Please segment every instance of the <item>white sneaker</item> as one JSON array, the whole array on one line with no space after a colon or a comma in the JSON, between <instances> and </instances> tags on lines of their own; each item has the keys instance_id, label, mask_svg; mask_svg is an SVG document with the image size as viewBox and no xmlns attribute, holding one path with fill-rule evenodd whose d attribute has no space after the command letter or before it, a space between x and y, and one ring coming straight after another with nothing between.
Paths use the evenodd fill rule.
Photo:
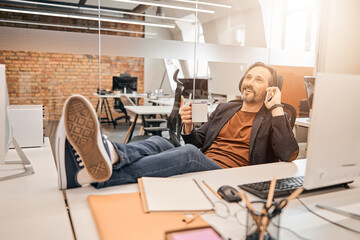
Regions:
<instances>
[{"instance_id":1,"label":"white sneaker","mask_svg":"<svg viewBox=\"0 0 360 240\"><path fill-rule=\"evenodd\" d=\"M110 154L106 139L102 136L96 114L90 102L84 97L80 95L73 95L66 100L63 109L63 114L58 126L56 137L55 152L55 156L57 164L59 180L59 189L65 189L79 187L85 183L98 182L103 182L109 179L112 173L112 164L110 158Z\"/></svg>"}]
</instances>

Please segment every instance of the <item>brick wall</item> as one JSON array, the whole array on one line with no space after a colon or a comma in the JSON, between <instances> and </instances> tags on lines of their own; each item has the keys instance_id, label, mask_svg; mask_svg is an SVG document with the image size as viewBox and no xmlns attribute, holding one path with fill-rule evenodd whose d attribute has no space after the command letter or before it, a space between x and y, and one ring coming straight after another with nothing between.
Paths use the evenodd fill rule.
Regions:
<instances>
[{"instance_id":1,"label":"brick wall","mask_svg":"<svg viewBox=\"0 0 360 240\"><path fill-rule=\"evenodd\" d=\"M63 104L67 97L73 94L81 94L87 97L92 103L95 108L98 98L92 94L96 92L99 84L98 56L92 55L67 54L23 51L14 51L0 50L0 64L5 64L6 68L6 78L8 85L10 104L40 104L45 106L45 120L56 120L60 119ZM101 89L111 89L113 76L117 76L121 73L128 73L134 76L138 77L138 92L143 92L144 80L144 59L131 57L119 57L101 56ZM112 107L113 102L109 101Z\"/></svg>"},{"instance_id":2,"label":"brick wall","mask_svg":"<svg viewBox=\"0 0 360 240\"><path fill-rule=\"evenodd\" d=\"M59 17L36 15L6 12L0 12L0 18L3 20L19 21L24 22L54 24L58 25L62 25L63 27L35 25L33 24L20 23L0 22L0 26L27 28L37 29L52 30L60 31L77 32L89 33L98 34L98 30L94 30L82 29L71 28L71 26L78 26L83 27L98 28L98 21L87 20L79 19L75 19ZM129 24L110 22L101 22L101 28L121 30L131 31L144 32L144 26L140 25ZM143 37L143 34L129 33L110 31L103 30L100 34L115 35L135 37ZM129 19L134 20L143 21L145 17L130 16L126 16L125 19Z\"/></svg>"},{"instance_id":3,"label":"brick wall","mask_svg":"<svg viewBox=\"0 0 360 240\"><path fill-rule=\"evenodd\" d=\"M94 107L98 101L97 97L93 95L99 86L99 57L95 55L63 54L59 53L20 51L9 51L0 49L0 64L6 64L6 77L8 85L10 104L40 104L45 106L45 120L56 120L60 119L63 104L66 98L73 94L81 94L90 99ZM142 93L144 84L144 58L101 56L101 89L111 89L112 85L112 76L119 76L120 73L128 73L138 78L138 92ZM0 18L5 20L24 21L73 26L92 27L98 27L98 22L86 20L44 16L5 12L0 12ZM47 30L79 32L98 34L97 30L78 29L67 27L59 27L0 22L0 26L42 29ZM121 30L126 30L144 32L144 26L118 23L102 22L100 27ZM139 34L107 31L102 31L101 34L118 35L136 37L143 37L143 34ZM143 20L143 17L126 16L127 19ZM113 100L109 98L111 107L113 105ZM115 117L120 114L114 113Z\"/></svg>"}]
</instances>

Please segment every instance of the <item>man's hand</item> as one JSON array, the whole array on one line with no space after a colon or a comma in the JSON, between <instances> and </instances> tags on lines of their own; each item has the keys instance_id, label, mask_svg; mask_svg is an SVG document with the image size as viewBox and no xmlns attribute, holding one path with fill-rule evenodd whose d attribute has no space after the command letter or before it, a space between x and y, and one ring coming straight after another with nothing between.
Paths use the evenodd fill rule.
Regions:
<instances>
[{"instance_id":1,"label":"man's hand","mask_svg":"<svg viewBox=\"0 0 360 240\"><path fill-rule=\"evenodd\" d=\"M270 109L273 105L277 104L281 104L281 92L279 88L277 87L269 87L265 90L268 92L268 99L265 99L265 105L267 109ZM283 108L279 107L278 107L272 110L272 116L275 116L284 115L284 113ZM269 100L270 98L270 102Z\"/></svg>"},{"instance_id":2,"label":"man's hand","mask_svg":"<svg viewBox=\"0 0 360 240\"><path fill-rule=\"evenodd\" d=\"M182 121L184 125L184 134L189 134L191 133L193 129L192 114L192 102L190 102L190 104L181 108L180 116L181 116Z\"/></svg>"}]
</instances>

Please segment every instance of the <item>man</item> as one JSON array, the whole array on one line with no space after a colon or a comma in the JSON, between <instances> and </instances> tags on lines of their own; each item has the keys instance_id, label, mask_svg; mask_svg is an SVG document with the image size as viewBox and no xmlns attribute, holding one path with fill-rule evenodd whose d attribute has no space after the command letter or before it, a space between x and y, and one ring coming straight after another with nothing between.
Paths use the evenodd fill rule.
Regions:
<instances>
[{"instance_id":1,"label":"man","mask_svg":"<svg viewBox=\"0 0 360 240\"><path fill-rule=\"evenodd\" d=\"M288 120L284 113L281 103L281 93L277 85L277 74L275 69L262 63L258 62L249 67L239 85L239 89L242 94L242 102L231 102L224 104L220 104L215 111L210 117L209 121L197 130L193 130L193 124L191 120L191 107L187 106L182 109L181 114L182 120L184 124L183 138L186 143L190 143L200 148L203 153L211 159L224 168L244 166L263 163L275 162L279 160L284 161L294 160L298 154L298 145L294 137ZM271 101L265 101L267 93Z\"/></svg>"},{"instance_id":2,"label":"man","mask_svg":"<svg viewBox=\"0 0 360 240\"><path fill-rule=\"evenodd\" d=\"M74 95L67 99L64 105L63 112L57 131L55 155L59 176L59 189L79 187L89 183L98 188L136 182L138 177L165 177L192 172L218 169L279 161L291 161L295 159L298 153L298 145L295 139L288 121L281 106L281 91L276 87L277 74L273 68L262 63L255 63L247 71L239 87L243 97L243 102L233 102L220 104L210 117L208 122L198 129L194 129L191 117L191 106L185 106L181 111L181 117L184 124L183 131L183 138L185 142L191 144L176 148L165 139L155 136L143 141L126 144L121 144L108 141L102 136L96 114L90 102L82 96ZM267 93L271 100L265 101Z\"/></svg>"}]
</instances>

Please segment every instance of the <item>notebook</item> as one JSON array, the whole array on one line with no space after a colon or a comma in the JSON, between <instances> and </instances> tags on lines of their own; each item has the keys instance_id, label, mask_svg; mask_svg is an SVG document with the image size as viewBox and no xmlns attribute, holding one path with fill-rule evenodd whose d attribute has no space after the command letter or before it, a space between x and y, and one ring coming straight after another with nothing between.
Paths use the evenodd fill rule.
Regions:
<instances>
[{"instance_id":1,"label":"notebook","mask_svg":"<svg viewBox=\"0 0 360 240\"><path fill-rule=\"evenodd\" d=\"M183 220L187 218L184 213L173 213L169 212L155 213L144 213L142 206L139 192L134 193L107 195L90 195L87 199L99 233L100 238L104 240L113 239L139 240L158 239L164 239L166 232L182 229L210 226L200 217L195 218L191 223L187 223Z\"/></svg>"},{"instance_id":2,"label":"notebook","mask_svg":"<svg viewBox=\"0 0 360 240\"><path fill-rule=\"evenodd\" d=\"M145 212L177 211L185 211L195 212L212 210L213 208L212 204L203 193L194 181L193 179L187 178L188 179L180 178L163 178L143 177L138 180L141 196Z\"/></svg>"}]
</instances>

